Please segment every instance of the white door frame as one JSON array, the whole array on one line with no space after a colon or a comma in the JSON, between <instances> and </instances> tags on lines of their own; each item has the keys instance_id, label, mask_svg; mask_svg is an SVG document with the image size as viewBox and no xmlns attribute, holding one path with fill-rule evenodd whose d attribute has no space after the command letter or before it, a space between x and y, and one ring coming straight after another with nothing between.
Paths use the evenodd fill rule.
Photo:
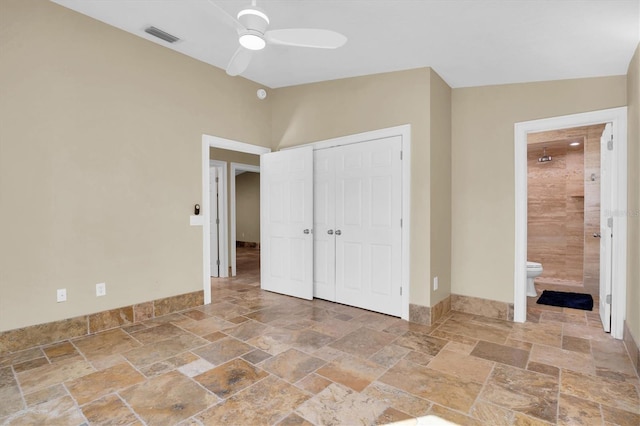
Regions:
<instances>
[{"instance_id":1,"label":"white door frame","mask_svg":"<svg viewBox=\"0 0 640 426\"><path fill-rule=\"evenodd\" d=\"M218 237L219 241L218 248L218 257L220 261L218 277L228 277L228 251L227 220L227 193L226 188L227 164L225 161L211 160L209 162L209 173L211 173L211 168L216 168L220 171L218 189L221 190L222 194L218 193L218 203L217 207L220 224L218 228ZM210 186L209 190L211 197L212 189ZM210 229L210 236L213 234L212 230ZM211 217L211 210L209 215Z\"/></svg>"},{"instance_id":2,"label":"white door frame","mask_svg":"<svg viewBox=\"0 0 640 426\"><path fill-rule=\"evenodd\" d=\"M320 141L284 148L285 149L292 149L299 148L303 146L312 146L314 150L346 145L356 143L362 143L368 141L396 136L400 136L402 141L403 162L402 167L402 267L401 273L402 299L402 311L401 318L408 321L409 319L409 312L410 290L411 285L410 278L410 238L411 232L410 201L411 187L410 189L411 175L411 124L404 125L387 128Z\"/></svg>"},{"instance_id":3,"label":"white door frame","mask_svg":"<svg viewBox=\"0 0 640 426\"><path fill-rule=\"evenodd\" d=\"M626 292L627 190L627 107L615 108L517 123L514 125L515 160L515 248L514 271L514 322L522 322L526 321L526 309L527 305L526 290L527 224L527 133L570 128L612 122L614 137L614 163L612 216L614 224L612 275L612 303L611 336L622 340L626 307Z\"/></svg>"},{"instance_id":4,"label":"white door frame","mask_svg":"<svg viewBox=\"0 0 640 426\"><path fill-rule=\"evenodd\" d=\"M231 262L232 276L237 276L236 263L236 243L235 245L236 237L236 171L260 173L260 166L257 166L232 162L230 165L230 231L231 235L230 239L231 243Z\"/></svg>"},{"instance_id":5,"label":"white door frame","mask_svg":"<svg viewBox=\"0 0 640 426\"><path fill-rule=\"evenodd\" d=\"M202 149L201 153L202 169L202 201L201 206L203 213L203 229L202 233L203 245L203 280L204 304L211 304L211 291L210 266L209 262L210 254L210 213L209 209L210 201L209 174L210 148L218 148L259 155L266 153L271 152L271 149L219 137L203 134L202 137Z\"/></svg>"}]
</instances>

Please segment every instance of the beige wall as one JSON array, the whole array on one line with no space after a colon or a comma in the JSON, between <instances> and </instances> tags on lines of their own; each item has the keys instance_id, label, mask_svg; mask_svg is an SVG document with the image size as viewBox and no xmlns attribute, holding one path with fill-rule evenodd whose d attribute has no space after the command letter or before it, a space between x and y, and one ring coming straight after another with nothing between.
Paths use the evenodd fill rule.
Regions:
<instances>
[{"instance_id":1,"label":"beige wall","mask_svg":"<svg viewBox=\"0 0 640 426\"><path fill-rule=\"evenodd\" d=\"M452 101L452 293L513 303L514 247L515 236L514 153L514 123L519 122L622 106L626 105L626 80L624 76L453 89Z\"/></svg>"},{"instance_id":2,"label":"beige wall","mask_svg":"<svg viewBox=\"0 0 640 426\"><path fill-rule=\"evenodd\" d=\"M640 43L632 59L628 70L627 81L628 129L628 225L627 244L628 248L627 259L627 299L626 320L636 342L640 342L640 230Z\"/></svg>"},{"instance_id":3,"label":"beige wall","mask_svg":"<svg viewBox=\"0 0 640 426\"><path fill-rule=\"evenodd\" d=\"M430 256L430 136L430 68L413 70L352 78L278 89L271 98L273 107L272 137L274 149L405 124L412 124L411 179L411 303L429 306Z\"/></svg>"},{"instance_id":4,"label":"beige wall","mask_svg":"<svg viewBox=\"0 0 640 426\"><path fill-rule=\"evenodd\" d=\"M246 242L260 242L260 173L246 172L236 176L236 240Z\"/></svg>"},{"instance_id":5,"label":"beige wall","mask_svg":"<svg viewBox=\"0 0 640 426\"><path fill-rule=\"evenodd\" d=\"M241 78L230 78L222 71L44 0L1 0L0 5L0 53L0 236L0 331L80 315L202 289L202 255L201 228L188 226L194 203L201 203L201 137L203 133L268 146L271 120L268 101L260 102L255 95L258 86ZM107 297L95 298L95 283L107 282ZM57 304L55 298L57 288L67 288L68 302ZM245 116L252 116L252 125L247 127Z\"/></svg>"},{"instance_id":6,"label":"beige wall","mask_svg":"<svg viewBox=\"0 0 640 426\"><path fill-rule=\"evenodd\" d=\"M452 90L438 74L431 70L430 77L431 88L430 105L430 146L431 150L430 161L431 198L430 205L430 229L431 233L430 246L430 282L430 307L449 296L451 292L451 96ZM438 276L438 290L433 290L433 279Z\"/></svg>"}]
</instances>

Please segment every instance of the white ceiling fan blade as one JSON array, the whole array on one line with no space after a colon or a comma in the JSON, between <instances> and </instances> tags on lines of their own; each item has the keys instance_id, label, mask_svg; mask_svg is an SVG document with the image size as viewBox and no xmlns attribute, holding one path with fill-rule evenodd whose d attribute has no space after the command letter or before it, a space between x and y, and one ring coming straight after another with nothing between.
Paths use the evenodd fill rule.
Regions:
<instances>
[{"instance_id":1,"label":"white ceiling fan blade","mask_svg":"<svg viewBox=\"0 0 640 426\"><path fill-rule=\"evenodd\" d=\"M246 70L251 60L253 51L243 48L245 47L240 46L231 59L227 67L226 72L229 76L236 76L240 74Z\"/></svg>"},{"instance_id":2,"label":"white ceiling fan blade","mask_svg":"<svg viewBox=\"0 0 640 426\"><path fill-rule=\"evenodd\" d=\"M238 33L246 31L246 29L239 21L229 14L212 0L207 1L212 5L216 15L218 16L219 20L223 22L229 26L233 27Z\"/></svg>"},{"instance_id":3,"label":"white ceiling fan blade","mask_svg":"<svg viewBox=\"0 0 640 426\"><path fill-rule=\"evenodd\" d=\"M343 46L347 42L347 37L339 33L330 30L318 29L281 29L277 30L271 30L266 32L265 37L268 43L279 45L316 48L333 49Z\"/></svg>"}]
</instances>

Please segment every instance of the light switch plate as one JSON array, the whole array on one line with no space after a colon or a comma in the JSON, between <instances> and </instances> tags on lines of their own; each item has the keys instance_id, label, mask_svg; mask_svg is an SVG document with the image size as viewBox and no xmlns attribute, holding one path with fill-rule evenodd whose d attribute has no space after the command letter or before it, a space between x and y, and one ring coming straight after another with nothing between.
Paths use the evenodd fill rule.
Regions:
<instances>
[{"instance_id":1,"label":"light switch plate","mask_svg":"<svg viewBox=\"0 0 640 426\"><path fill-rule=\"evenodd\" d=\"M203 226L204 224L204 216L202 215L191 215L190 218L190 225L193 226Z\"/></svg>"},{"instance_id":2,"label":"light switch plate","mask_svg":"<svg viewBox=\"0 0 640 426\"><path fill-rule=\"evenodd\" d=\"M105 296L106 294L106 283L99 283L97 284L96 285L96 296L98 297Z\"/></svg>"}]
</instances>

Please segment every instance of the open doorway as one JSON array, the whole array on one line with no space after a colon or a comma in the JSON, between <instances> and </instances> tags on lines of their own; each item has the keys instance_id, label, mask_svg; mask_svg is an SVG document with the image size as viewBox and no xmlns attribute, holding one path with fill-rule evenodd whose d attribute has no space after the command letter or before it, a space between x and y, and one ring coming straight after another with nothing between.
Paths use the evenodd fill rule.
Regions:
<instances>
[{"instance_id":1,"label":"open doorway","mask_svg":"<svg viewBox=\"0 0 640 426\"><path fill-rule=\"evenodd\" d=\"M541 288L588 293L595 298L599 297L600 242L597 236L600 232L600 145L605 123L595 125L533 133L528 134L527 147L527 175L528 211L527 260L541 264L542 273L534 279L539 291Z\"/></svg>"},{"instance_id":2,"label":"open doorway","mask_svg":"<svg viewBox=\"0 0 640 426\"><path fill-rule=\"evenodd\" d=\"M251 270L259 269L260 233L260 169L259 165L239 163L230 163L230 216L229 225L231 248L231 276L236 276L239 270L242 273Z\"/></svg>"},{"instance_id":3,"label":"open doorway","mask_svg":"<svg viewBox=\"0 0 640 426\"><path fill-rule=\"evenodd\" d=\"M211 161L223 162L228 166L226 175L228 184L223 186L223 191L226 196L221 197L226 205L223 209L227 214L227 218L231 217L230 211L231 207L228 202L229 186L232 180L228 177L233 163L259 167L260 155L272 151L268 148L203 134L202 141L202 204L204 208L203 219L203 278L204 304L210 304L212 300L211 282L212 278L212 238L220 239L221 252L226 255L226 259L232 259L231 252L232 247L234 256L237 254L235 248L235 235L232 235L228 220L224 221L222 229L226 229L227 238L223 236L224 231L218 231L217 235L212 235L212 216L213 212L211 206L212 193L211 174ZM223 255L220 263L227 275L218 274L222 277L230 275L232 262L223 265ZM233 183L235 184L235 170Z\"/></svg>"},{"instance_id":4,"label":"open doorway","mask_svg":"<svg viewBox=\"0 0 640 426\"><path fill-rule=\"evenodd\" d=\"M624 317L626 306L626 215L620 213L626 210L627 180L627 162L626 158L627 144L627 107L611 109L531 121L516 123L514 127L515 191L515 247L514 270L514 322L524 322L527 317L527 219L528 215L527 166L527 136L532 133L609 123L606 127L609 137L601 139L601 161L608 164L607 168L610 172L600 186L601 194L601 203L608 203L601 218L601 233L610 237L605 240L611 243L606 249L610 256L600 254L600 260L608 259L610 269L606 270L610 289L604 298L600 293L600 302L606 301L605 311L600 305L600 312L610 311L609 323L612 336L618 339L623 338ZM603 327L607 330L607 319L602 316ZM603 269L601 264L601 284ZM614 232L617 238L611 238Z\"/></svg>"},{"instance_id":5,"label":"open doorway","mask_svg":"<svg viewBox=\"0 0 640 426\"><path fill-rule=\"evenodd\" d=\"M218 148L210 148L210 166L209 170L210 196L210 251L211 277L218 278L224 278L237 275L237 254L251 250L259 252L260 240L260 196L259 167L260 159L259 155Z\"/></svg>"},{"instance_id":6,"label":"open doorway","mask_svg":"<svg viewBox=\"0 0 640 426\"><path fill-rule=\"evenodd\" d=\"M597 325L600 321L600 284L601 184L602 180L601 161L601 148L602 136L605 130L605 122L594 125L529 133L527 139L527 312L539 315L544 310L557 310L558 307L538 304L538 297L545 291L561 292L555 294L589 294L594 300L593 311L586 314L590 324Z\"/></svg>"}]
</instances>

